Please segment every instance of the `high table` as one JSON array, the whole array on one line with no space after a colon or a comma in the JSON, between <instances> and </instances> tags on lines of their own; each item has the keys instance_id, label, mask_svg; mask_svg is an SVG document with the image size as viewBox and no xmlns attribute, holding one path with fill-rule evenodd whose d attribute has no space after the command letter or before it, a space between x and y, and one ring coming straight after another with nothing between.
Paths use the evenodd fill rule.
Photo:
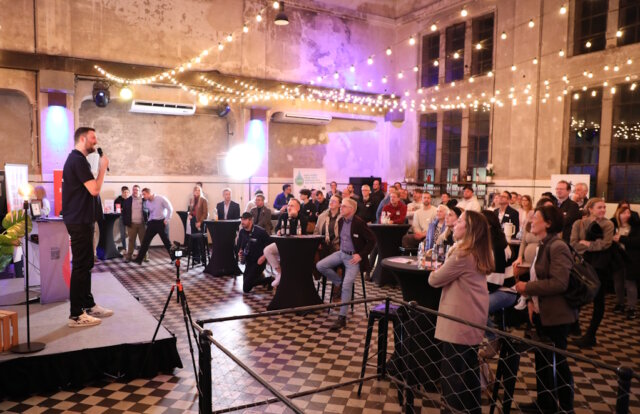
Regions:
<instances>
[{"instance_id":1,"label":"high table","mask_svg":"<svg viewBox=\"0 0 640 414\"><path fill-rule=\"evenodd\" d=\"M175 212L177 213L181 220L183 226L184 234L184 238L183 245L185 245L187 241L186 232L187 234L187 225L188 225L187 221L188 215L188 211L179 211Z\"/></svg>"},{"instance_id":2,"label":"high table","mask_svg":"<svg viewBox=\"0 0 640 414\"><path fill-rule=\"evenodd\" d=\"M401 346L392 355L388 366L392 375L398 376L410 385L422 384L426 389L431 389L438 382L439 378L441 355L439 348L439 341L434 338L437 316L408 309L401 307L398 312L398 316L402 323L401 336ZM420 306L438 311L442 288L433 288L428 283L428 278L433 268L430 261L426 269L418 269L416 257L399 256L387 258L381 261L381 266L394 274L400 283L404 302L416 301Z\"/></svg>"},{"instance_id":3,"label":"high table","mask_svg":"<svg viewBox=\"0 0 640 414\"><path fill-rule=\"evenodd\" d=\"M372 223L368 225L375 235L378 249L378 263L372 273L374 282L379 286L383 286L386 284L397 284L391 272L379 265L385 259L392 256L398 255L400 247L402 243L402 239L411 226L407 224L374 224Z\"/></svg>"},{"instance_id":4,"label":"high table","mask_svg":"<svg viewBox=\"0 0 640 414\"><path fill-rule=\"evenodd\" d=\"M105 213L103 221L99 222L99 231L100 233L98 245L96 251L99 259L104 260L122 257L117 248L113 236L114 224L121 215L120 213Z\"/></svg>"},{"instance_id":5,"label":"high table","mask_svg":"<svg viewBox=\"0 0 640 414\"><path fill-rule=\"evenodd\" d=\"M280 283L272 300L266 310L272 310L314 305L322 303L313 281L312 272L314 265L314 255L323 236L319 235L298 235L294 236L271 236L278 248L280 257L281 277Z\"/></svg>"},{"instance_id":6,"label":"high table","mask_svg":"<svg viewBox=\"0 0 640 414\"><path fill-rule=\"evenodd\" d=\"M212 255L209 263L203 272L213 276L234 276L242 274L237 262L236 254L234 250L236 236L240 225L240 220L205 220L204 222L210 234L212 242Z\"/></svg>"}]
</instances>

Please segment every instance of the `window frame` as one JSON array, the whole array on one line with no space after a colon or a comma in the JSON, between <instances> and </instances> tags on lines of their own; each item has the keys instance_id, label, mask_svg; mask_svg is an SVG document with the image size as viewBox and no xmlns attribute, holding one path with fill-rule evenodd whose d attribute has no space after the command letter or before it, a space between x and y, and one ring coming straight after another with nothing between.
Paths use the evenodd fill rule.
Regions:
<instances>
[{"instance_id":1,"label":"window frame","mask_svg":"<svg viewBox=\"0 0 640 414\"><path fill-rule=\"evenodd\" d=\"M573 55L581 55L604 50L606 49L606 40L607 24L609 5L609 0L576 0L575 5L575 12L573 40ZM585 16L583 12L590 2L599 2L604 2L605 7L604 11ZM603 31L594 32L592 28L601 18L604 22ZM583 28L587 24L589 27L588 35L583 33ZM587 41L591 41L592 45L589 49L585 47Z\"/></svg>"},{"instance_id":2,"label":"window frame","mask_svg":"<svg viewBox=\"0 0 640 414\"><path fill-rule=\"evenodd\" d=\"M493 71L494 32L495 30L495 13L491 13L472 20L472 51L471 74L475 76L485 74L490 71ZM481 26L490 19L490 30ZM478 42L483 46L480 50L476 49Z\"/></svg>"},{"instance_id":3,"label":"window frame","mask_svg":"<svg viewBox=\"0 0 640 414\"><path fill-rule=\"evenodd\" d=\"M434 67L433 62L437 60L439 63L440 47L440 32L432 34L424 35L422 38L422 51L421 49L422 57L421 61L422 63L422 70L420 80L421 87L428 88L439 84L439 65Z\"/></svg>"},{"instance_id":4,"label":"window frame","mask_svg":"<svg viewBox=\"0 0 640 414\"><path fill-rule=\"evenodd\" d=\"M464 70L465 66L464 61L466 26L466 22L462 22L450 26L446 28L445 37L446 38L445 45L446 56L445 57L445 82L448 83L464 79ZM460 54L458 60L453 57L456 52Z\"/></svg>"}]
</instances>

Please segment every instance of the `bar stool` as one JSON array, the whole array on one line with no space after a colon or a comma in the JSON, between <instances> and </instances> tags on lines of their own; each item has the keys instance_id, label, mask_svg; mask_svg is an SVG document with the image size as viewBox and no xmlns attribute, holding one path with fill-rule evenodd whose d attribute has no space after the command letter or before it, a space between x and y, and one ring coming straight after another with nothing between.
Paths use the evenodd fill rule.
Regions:
<instances>
[{"instance_id":1,"label":"bar stool","mask_svg":"<svg viewBox=\"0 0 640 414\"><path fill-rule=\"evenodd\" d=\"M0 310L0 352L4 351L8 351L11 347L19 344L18 325L18 320L17 313L12 311Z\"/></svg>"},{"instance_id":2,"label":"bar stool","mask_svg":"<svg viewBox=\"0 0 640 414\"><path fill-rule=\"evenodd\" d=\"M324 302L327 282L327 278L323 275L321 280L317 284L317 291L320 291L320 288L322 288L322 292L321 296L322 302ZM360 276L362 289L363 293L363 299L366 300L366 288L365 281L367 272L360 272ZM364 302L365 314L368 318L370 313L369 311L367 302ZM334 290L334 286L332 282L330 292L330 304L332 299ZM353 301L355 298L355 282L354 284L354 289L352 289L352 293L351 300ZM354 311L354 304L351 304L351 310ZM344 266L340 266L344 270Z\"/></svg>"},{"instance_id":3,"label":"bar stool","mask_svg":"<svg viewBox=\"0 0 640 414\"><path fill-rule=\"evenodd\" d=\"M187 247L187 272L190 267L196 267L191 261L192 253L192 246L195 241L200 240L199 247L200 245L200 256L204 267L208 266L207 265L207 261L209 249L208 238L206 230L206 225L207 224L203 223L201 232L189 234L185 234L185 243Z\"/></svg>"},{"instance_id":4,"label":"bar stool","mask_svg":"<svg viewBox=\"0 0 640 414\"><path fill-rule=\"evenodd\" d=\"M386 356L388 321L384 321L386 303L381 303L370 310L368 321L363 358L361 366L361 373L360 378L363 378L364 376L369 355L370 345L374 325L377 320L378 324L378 347L377 374L382 376L383 372L382 366L386 363ZM399 333L400 325L400 321L397 314L398 305L389 305L388 318L393 323L394 339L394 344L397 350L400 346L400 337ZM361 382L358 388L358 396L360 396L363 383Z\"/></svg>"}]
</instances>

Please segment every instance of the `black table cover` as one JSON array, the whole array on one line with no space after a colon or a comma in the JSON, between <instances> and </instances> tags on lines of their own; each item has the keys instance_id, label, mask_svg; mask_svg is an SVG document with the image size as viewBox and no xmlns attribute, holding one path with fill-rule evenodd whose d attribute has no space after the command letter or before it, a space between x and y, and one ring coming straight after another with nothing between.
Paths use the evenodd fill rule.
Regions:
<instances>
[{"instance_id":1,"label":"black table cover","mask_svg":"<svg viewBox=\"0 0 640 414\"><path fill-rule=\"evenodd\" d=\"M274 296L267 309L272 310L321 304L322 302L316 290L312 275L312 271L314 267L314 255L323 236L317 235L304 235L302 236L271 236L278 248L280 257L281 279Z\"/></svg>"},{"instance_id":2,"label":"black table cover","mask_svg":"<svg viewBox=\"0 0 640 414\"><path fill-rule=\"evenodd\" d=\"M205 220L204 222L210 234L212 242L212 255L209 263L203 272L213 276L236 276L242 273L238 266L236 254L234 250L235 240L240 224L240 220Z\"/></svg>"},{"instance_id":3,"label":"black table cover","mask_svg":"<svg viewBox=\"0 0 640 414\"><path fill-rule=\"evenodd\" d=\"M104 220L99 223L99 232L100 232L98 245L96 249L97 255L100 260L104 260L122 257L116 246L113 234L114 224L122 214L119 213L108 213L104 215Z\"/></svg>"},{"instance_id":4,"label":"black table cover","mask_svg":"<svg viewBox=\"0 0 640 414\"><path fill-rule=\"evenodd\" d=\"M378 248L378 263L374 269L372 274L374 282L379 286L383 286L387 284L395 285L396 281L392 273L383 268L380 264L385 258L398 255L400 247L402 243L402 238L410 228L410 224L368 224L371 229L375 234Z\"/></svg>"},{"instance_id":5,"label":"black table cover","mask_svg":"<svg viewBox=\"0 0 640 414\"><path fill-rule=\"evenodd\" d=\"M398 311L398 316L402 322L403 331L400 349L393 354L389 365L393 374L398 375L410 385L421 384L429 388L436 384L439 378L441 355L439 348L439 341L434 338L437 316L414 311L409 308L401 307ZM427 269L418 269L416 258L401 256L402 257L384 259L381 265L395 275L400 283L404 302L415 301L421 306L438 311L442 288L433 288L428 283L428 278L431 272ZM402 264L389 259L396 259L403 260Z\"/></svg>"},{"instance_id":6,"label":"black table cover","mask_svg":"<svg viewBox=\"0 0 640 414\"><path fill-rule=\"evenodd\" d=\"M177 211L177 213L181 220L183 226L184 234L184 238L183 245L186 245L186 237L187 239L186 233L187 225L188 211Z\"/></svg>"}]
</instances>

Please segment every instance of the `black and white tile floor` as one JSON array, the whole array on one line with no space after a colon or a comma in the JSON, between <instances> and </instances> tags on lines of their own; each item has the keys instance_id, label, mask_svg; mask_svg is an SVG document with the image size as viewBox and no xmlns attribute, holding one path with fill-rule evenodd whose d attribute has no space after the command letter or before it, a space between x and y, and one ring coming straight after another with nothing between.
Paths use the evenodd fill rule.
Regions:
<instances>
[{"instance_id":1,"label":"black and white tile floor","mask_svg":"<svg viewBox=\"0 0 640 414\"><path fill-rule=\"evenodd\" d=\"M335 315L321 312L298 316L287 315L278 317L234 321L208 325L217 340L280 391L287 394L333 384L359 376L367 323L363 306L359 304L349 318L348 328L337 334L328 331ZM177 335L179 351L185 368L149 379L138 379L127 382L106 378L81 389L71 389L30 397L21 401L7 400L0 402L0 412L15 413L51 413L72 412L95 413L185 413L198 411L198 401L183 318L179 305L172 301L163 324ZM242 293L242 278L214 278L203 275L201 266L186 272L183 264L182 280L194 320L264 311L273 294L262 287L247 295ZM151 262L140 265L114 260L98 263L94 270L112 272L129 291L155 316L159 316L175 277L175 268L169 264L167 253L159 249L151 249ZM357 397L357 385L344 387L295 399L295 403L307 413L396 413L401 412L395 387L387 381L369 381L364 383L362 397ZM608 296L606 314L598 335L598 345L589 351L570 347L570 351L579 352L591 359L603 361L615 366L626 365L640 372L640 320L628 321L621 315L612 314L613 300ZM270 398L270 393L219 350L212 347L213 404L214 410L227 408ZM612 374L603 372L586 363L574 362L571 367L575 380L575 404L577 413L614 413L616 397L616 377ZM531 357L523 356L521 364L516 401L530 401L526 389L532 397L535 393L535 372ZM282 403L237 410L243 413L274 413L289 412ZM379 288L367 282L368 297L389 295L400 300L401 292L396 288ZM630 401L632 413L640 413L640 384L633 383ZM438 399L422 401L422 413L438 413ZM592 310L588 306L581 314L582 325L586 327Z\"/></svg>"}]
</instances>

